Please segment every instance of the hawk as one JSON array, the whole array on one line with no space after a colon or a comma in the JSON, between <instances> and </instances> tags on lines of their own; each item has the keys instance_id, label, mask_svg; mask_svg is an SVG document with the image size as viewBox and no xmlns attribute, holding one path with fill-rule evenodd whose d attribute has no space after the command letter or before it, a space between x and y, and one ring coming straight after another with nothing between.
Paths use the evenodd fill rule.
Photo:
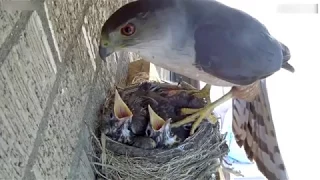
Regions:
<instances>
[{"instance_id":1,"label":"hawk","mask_svg":"<svg viewBox=\"0 0 320 180\"><path fill-rule=\"evenodd\" d=\"M100 56L104 61L113 52L122 50L136 53L158 66L183 75L193 79L202 81L212 85L228 87L233 87L230 91L215 102L209 102L204 108L194 109L185 109L190 115L184 119L170 125L175 127L195 121L191 129L191 135L203 119L207 117L215 107L232 98L233 102L233 129L239 146L243 146L249 159L254 160L265 177L271 180L287 180L288 176L279 148L269 104L265 79L283 68L294 73L294 68L288 62L291 56L289 48L272 36L264 25L252 16L242 11L212 0L137 0L121 7L108 18L102 28L99 49ZM210 93L198 93L197 97L208 97Z\"/></svg>"}]
</instances>

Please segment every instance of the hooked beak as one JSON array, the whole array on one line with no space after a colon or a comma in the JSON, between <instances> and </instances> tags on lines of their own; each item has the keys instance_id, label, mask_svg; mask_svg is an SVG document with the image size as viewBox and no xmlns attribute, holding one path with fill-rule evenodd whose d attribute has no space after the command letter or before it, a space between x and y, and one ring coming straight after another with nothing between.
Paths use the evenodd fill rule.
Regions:
<instances>
[{"instance_id":1,"label":"hooked beak","mask_svg":"<svg viewBox=\"0 0 320 180\"><path fill-rule=\"evenodd\" d=\"M110 47L105 47L102 45L100 45L99 48L99 54L101 59L105 62L106 62L108 56L109 57L114 51L114 49Z\"/></svg>"},{"instance_id":2,"label":"hooked beak","mask_svg":"<svg viewBox=\"0 0 320 180\"><path fill-rule=\"evenodd\" d=\"M117 90L115 90L115 94L114 107L114 114L116 118L120 121L123 121L128 120L132 118L133 114L131 111L122 99L119 94Z\"/></svg>"},{"instance_id":3,"label":"hooked beak","mask_svg":"<svg viewBox=\"0 0 320 180\"><path fill-rule=\"evenodd\" d=\"M114 52L115 52L114 46L113 48L111 41L110 43L108 36L106 36L106 35L102 33L101 36L99 48L99 55L101 59L105 62L106 62L107 58L108 57Z\"/></svg>"}]
</instances>

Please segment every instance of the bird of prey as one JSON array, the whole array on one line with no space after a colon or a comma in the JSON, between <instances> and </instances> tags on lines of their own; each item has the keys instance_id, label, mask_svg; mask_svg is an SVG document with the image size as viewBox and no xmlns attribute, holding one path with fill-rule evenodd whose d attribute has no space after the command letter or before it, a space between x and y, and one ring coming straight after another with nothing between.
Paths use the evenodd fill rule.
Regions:
<instances>
[{"instance_id":1,"label":"bird of prey","mask_svg":"<svg viewBox=\"0 0 320 180\"><path fill-rule=\"evenodd\" d=\"M264 25L256 19L243 11L227 6L217 1L209 0L137 0L121 7L108 18L102 28L99 49L100 56L104 61L113 52L122 50L136 53L158 66L194 79L218 86L232 87L230 91L218 100L207 105L203 108L189 111L191 115L179 122L171 124L177 126L194 121L191 133L195 130L201 121L218 105L232 98L234 111L233 129L240 146L243 146L249 158L255 160L259 170L270 180L283 180L288 179L287 172L279 149L268 100L265 79L283 68L294 73L294 69L288 62L291 56L289 48L272 36ZM204 97L209 95L201 93L197 97Z\"/></svg>"}]
</instances>

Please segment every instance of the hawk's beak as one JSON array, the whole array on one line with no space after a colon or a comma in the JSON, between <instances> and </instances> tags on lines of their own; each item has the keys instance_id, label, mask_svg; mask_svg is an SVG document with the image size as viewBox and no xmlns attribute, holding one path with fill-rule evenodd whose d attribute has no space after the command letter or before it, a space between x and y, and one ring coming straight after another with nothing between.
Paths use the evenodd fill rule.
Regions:
<instances>
[{"instance_id":1,"label":"hawk's beak","mask_svg":"<svg viewBox=\"0 0 320 180\"><path fill-rule=\"evenodd\" d=\"M115 117L119 120L127 120L131 118L132 118L133 114L126 104L124 102L120 96L117 90L115 90L114 108L114 113Z\"/></svg>"},{"instance_id":2,"label":"hawk's beak","mask_svg":"<svg viewBox=\"0 0 320 180\"><path fill-rule=\"evenodd\" d=\"M159 115L157 115L151 107L152 106L148 105L148 110L150 118L150 122L151 126L154 131L160 131L161 129L164 125L166 121L162 119Z\"/></svg>"},{"instance_id":3,"label":"hawk's beak","mask_svg":"<svg viewBox=\"0 0 320 180\"><path fill-rule=\"evenodd\" d=\"M103 33L102 32L100 40L99 53L101 59L105 62L106 62L108 56L109 57L115 50L112 44L109 40L108 36Z\"/></svg>"},{"instance_id":4,"label":"hawk's beak","mask_svg":"<svg viewBox=\"0 0 320 180\"><path fill-rule=\"evenodd\" d=\"M106 62L108 56L109 57L114 51L114 49L110 47L105 47L102 45L100 45L99 48L99 54L101 59L105 62Z\"/></svg>"}]
</instances>

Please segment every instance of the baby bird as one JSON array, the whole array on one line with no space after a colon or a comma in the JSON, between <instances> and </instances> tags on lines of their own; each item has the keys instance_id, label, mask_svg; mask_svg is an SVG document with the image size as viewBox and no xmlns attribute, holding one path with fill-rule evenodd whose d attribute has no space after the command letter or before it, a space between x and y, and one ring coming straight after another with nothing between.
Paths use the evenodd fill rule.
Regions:
<instances>
[{"instance_id":1,"label":"baby bird","mask_svg":"<svg viewBox=\"0 0 320 180\"><path fill-rule=\"evenodd\" d=\"M172 127L172 124L177 122L189 115L182 110L186 108L190 108L195 109L204 107L206 103L204 99L196 97L193 93L197 93L197 90L191 91L186 91L185 88L166 83L145 82L138 85L127 87L118 91L117 89L105 108L103 113L102 124L102 131L109 137L116 141L144 149L151 149L157 147L170 147L185 140L189 135L192 122L176 127Z\"/></svg>"},{"instance_id":2,"label":"baby bird","mask_svg":"<svg viewBox=\"0 0 320 180\"><path fill-rule=\"evenodd\" d=\"M150 120L146 130L146 135L151 138L155 140L157 149L158 148L164 148L171 147L176 144L184 141L189 135L190 130L191 126L189 128L186 126L181 127L177 128L171 128L170 126L171 120L170 118L166 120L166 121L162 118L152 109L150 105L148 105L148 109L149 115Z\"/></svg>"},{"instance_id":3,"label":"baby bird","mask_svg":"<svg viewBox=\"0 0 320 180\"><path fill-rule=\"evenodd\" d=\"M133 114L129 108L124 102L120 96L117 90L115 90L114 98L114 102L113 109L110 109L109 112L105 112L102 121L102 132L103 132L109 137L116 141L129 144L132 143L133 134L131 130L129 128L132 122L132 120Z\"/></svg>"}]
</instances>

